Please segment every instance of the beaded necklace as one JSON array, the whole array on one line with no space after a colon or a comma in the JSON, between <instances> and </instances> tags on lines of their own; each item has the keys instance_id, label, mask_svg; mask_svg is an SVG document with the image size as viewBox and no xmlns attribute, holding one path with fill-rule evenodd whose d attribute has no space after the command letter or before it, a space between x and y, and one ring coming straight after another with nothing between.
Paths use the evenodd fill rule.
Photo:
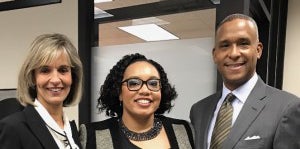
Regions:
<instances>
[{"instance_id":1,"label":"beaded necklace","mask_svg":"<svg viewBox=\"0 0 300 149\"><path fill-rule=\"evenodd\" d=\"M159 133L162 128L162 121L157 118L154 118L154 120L153 127L149 130L145 132L139 133L135 132L130 130L124 125L123 120L119 120L119 122L120 128L124 135L129 139L135 141L143 141L150 140L156 137Z\"/></svg>"}]
</instances>

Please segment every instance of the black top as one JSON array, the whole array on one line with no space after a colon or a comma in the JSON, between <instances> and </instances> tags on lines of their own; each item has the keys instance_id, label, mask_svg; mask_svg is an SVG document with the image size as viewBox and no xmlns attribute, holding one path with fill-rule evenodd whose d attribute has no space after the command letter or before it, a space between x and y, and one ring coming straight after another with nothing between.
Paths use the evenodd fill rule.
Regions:
<instances>
[{"instance_id":1,"label":"black top","mask_svg":"<svg viewBox=\"0 0 300 149\"><path fill-rule=\"evenodd\" d=\"M129 139L127 139L125 135L123 135L125 134L120 132L121 136L120 139L121 143L121 147L125 149L142 149L140 148L129 141Z\"/></svg>"},{"instance_id":2,"label":"black top","mask_svg":"<svg viewBox=\"0 0 300 149\"><path fill-rule=\"evenodd\" d=\"M122 132L119 127L119 122L117 118L111 118L106 120L98 122L89 123L84 125L86 129L86 134L82 134L85 132L81 131L81 137L83 141L83 145L87 149L95 149L97 148L96 144L98 144L102 142L97 142L96 135L98 135L94 132L98 131L105 130L109 129L113 146L114 149L141 149L132 143L130 141ZM185 134L181 134L179 135L184 135L187 140L189 141L184 141L185 145L186 144L192 148L194 148L193 138L192 131L188 122L184 120L181 120L167 117L163 116L160 115L155 117L159 118L162 122L172 149L178 149L180 148L178 144L179 140L177 139L182 139L182 137L176 137L175 130L176 128L173 127L174 124L179 126L183 126L186 133ZM111 148L113 147L106 146L102 146L98 148ZM82 136L86 136L88 137L84 138ZM104 137L102 136L97 136L102 138ZM86 141L86 145L84 145L85 143Z\"/></svg>"}]
</instances>

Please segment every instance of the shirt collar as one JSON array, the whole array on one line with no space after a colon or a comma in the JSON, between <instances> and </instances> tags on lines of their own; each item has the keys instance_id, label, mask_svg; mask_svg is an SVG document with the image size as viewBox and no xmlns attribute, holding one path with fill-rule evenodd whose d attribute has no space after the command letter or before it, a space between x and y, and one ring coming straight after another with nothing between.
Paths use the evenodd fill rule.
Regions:
<instances>
[{"instance_id":1,"label":"shirt collar","mask_svg":"<svg viewBox=\"0 0 300 149\"><path fill-rule=\"evenodd\" d=\"M44 106L40 103L38 99L35 99L34 104L36 105L35 108L37 111L39 113L46 124L55 130L61 133L63 133L64 130L60 128L56 122L48 112ZM69 125L69 121L65 113L63 112L64 129L68 129Z\"/></svg>"},{"instance_id":2,"label":"shirt collar","mask_svg":"<svg viewBox=\"0 0 300 149\"><path fill-rule=\"evenodd\" d=\"M253 76L245 83L236 89L232 91L231 91L227 88L226 87L223 82L223 85L222 98L225 98L226 95L231 92L235 95L240 102L245 103L245 102L255 85L258 79L258 76L256 72L255 72Z\"/></svg>"}]
</instances>

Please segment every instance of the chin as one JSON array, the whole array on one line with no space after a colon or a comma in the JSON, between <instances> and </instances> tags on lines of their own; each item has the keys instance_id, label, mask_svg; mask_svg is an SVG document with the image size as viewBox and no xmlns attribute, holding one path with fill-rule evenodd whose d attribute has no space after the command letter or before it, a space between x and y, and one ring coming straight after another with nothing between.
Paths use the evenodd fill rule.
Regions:
<instances>
[{"instance_id":1,"label":"chin","mask_svg":"<svg viewBox=\"0 0 300 149\"><path fill-rule=\"evenodd\" d=\"M148 112L142 112L136 113L142 117L148 117L154 115L154 112L146 111Z\"/></svg>"},{"instance_id":2,"label":"chin","mask_svg":"<svg viewBox=\"0 0 300 149\"><path fill-rule=\"evenodd\" d=\"M65 99L60 98L56 98L54 99L50 99L50 103L57 104L62 104L64 100Z\"/></svg>"}]
</instances>

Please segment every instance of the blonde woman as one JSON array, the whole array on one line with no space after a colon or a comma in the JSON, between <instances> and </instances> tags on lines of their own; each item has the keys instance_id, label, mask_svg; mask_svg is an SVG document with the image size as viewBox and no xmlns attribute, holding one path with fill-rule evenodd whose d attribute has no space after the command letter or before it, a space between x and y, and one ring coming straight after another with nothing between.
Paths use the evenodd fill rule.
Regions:
<instances>
[{"instance_id":1,"label":"blonde woman","mask_svg":"<svg viewBox=\"0 0 300 149\"><path fill-rule=\"evenodd\" d=\"M11 115L5 118L0 121L0 139L1 149L60 149L64 148L73 149L77 149L81 146L79 142L77 129L74 120L70 122L63 110L64 107L75 105L80 101L82 93L82 83L83 77L82 64L76 49L69 39L65 35L59 34L45 34L37 37L31 45L31 49L19 73L17 93L18 93L18 100L26 107L23 111Z\"/></svg>"}]
</instances>

